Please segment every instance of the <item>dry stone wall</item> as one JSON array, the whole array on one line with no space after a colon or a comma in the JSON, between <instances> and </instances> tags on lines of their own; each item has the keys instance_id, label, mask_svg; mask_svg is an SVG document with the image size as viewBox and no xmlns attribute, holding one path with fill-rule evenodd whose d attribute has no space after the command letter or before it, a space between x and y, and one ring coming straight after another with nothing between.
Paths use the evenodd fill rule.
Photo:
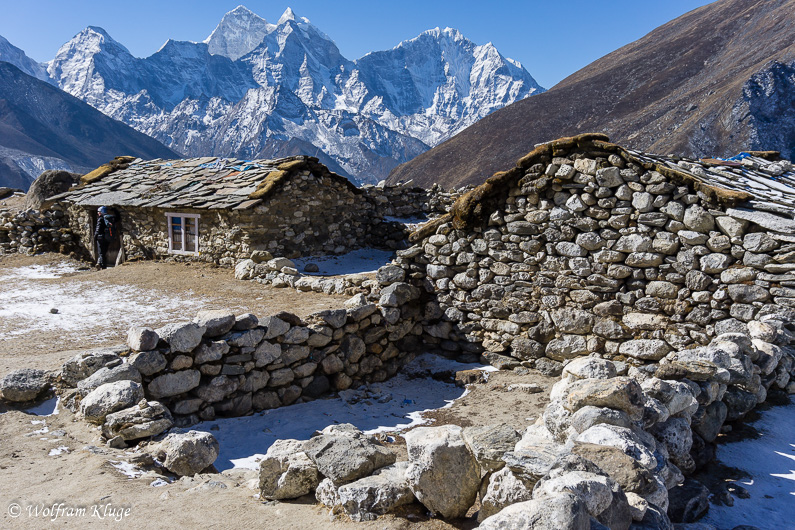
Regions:
<instances>
[{"instance_id":1,"label":"dry stone wall","mask_svg":"<svg viewBox=\"0 0 795 530\"><path fill-rule=\"evenodd\" d=\"M429 189L404 185L388 186L380 184L376 186L369 185L360 188L364 195L376 208L381 215L408 218L423 215L434 217L446 213L454 202L467 188L447 192L436 183Z\"/></svg>"},{"instance_id":2,"label":"dry stone wall","mask_svg":"<svg viewBox=\"0 0 795 530\"><path fill-rule=\"evenodd\" d=\"M18 212L9 210L0 210L0 253L14 253L33 254L37 252L51 251L67 253L74 249L75 240L62 208L56 205L44 211L31 209Z\"/></svg>"},{"instance_id":3,"label":"dry stone wall","mask_svg":"<svg viewBox=\"0 0 795 530\"><path fill-rule=\"evenodd\" d=\"M726 423L736 421L766 399L767 391L792 389L794 332L792 324L782 322L779 315L747 323L747 332L718 334L708 345L673 353L658 362L641 368L591 355L567 361L560 380L551 388L550 401L541 418L520 433L507 425L422 427L406 433L407 461L377 457L385 453L378 443L350 425L332 425L309 440L280 440L274 443L260 464L260 495L266 499L291 499L314 492L319 502L358 521L371 520L417 501L431 513L446 519L465 517L479 497L479 528L531 527L541 529L572 528L673 528L673 523L693 523L708 510L710 490L689 475L714 458L714 442ZM764 378L755 393L749 392L756 374Z\"/></svg>"},{"instance_id":4,"label":"dry stone wall","mask_svg":"<svg viewBox=\"0 0 795 530\"><path fill-rule=\"evenodd\" d=\"M515 185L504 191L504 201L484 216L484 221L456 230L451 222L437 224L435 231L400 254L396 261L414 279L424 278L435 293L448 327L429 339L445 350L471 352L476 345L496 362L502 355L558 374L564 361L593 353L639 365L660 360L669 352L704 345L721 332L746 331L748 322L795 306L795 238L760 220L775 215L723 206L714 194L708 195L685 183L675 184L659 173L629 162L617 154L589 155L575 152L567 157L551 157L528 168Z\"/></svg>"},{"instance_id":5,"label":"dry stone wall","mask_svg":"<svg viewBox=\"0 0 795 530\"><path fill-rule=\"evenodd\" d=\"M239 416L319 397L330 391L343 390L364 382L384 381L410 360L419 347L422 329L421 292L408 284L397 282L383 288L378 303L369 303L361 298L352 299L347 309L327 310L302 319L292 314L283 313L259 319L249 314L237 316L223 311L204 311L191 323L169 325L159 329L133 328L128 333L129 354L122 360L116 353L79 356L64 367L64 382L75 385L84 397L102 385L119 380L130 380L142 385L142 396L167 410L178 424L190 424L220 416Z\"/></svg>"}]
</instances>

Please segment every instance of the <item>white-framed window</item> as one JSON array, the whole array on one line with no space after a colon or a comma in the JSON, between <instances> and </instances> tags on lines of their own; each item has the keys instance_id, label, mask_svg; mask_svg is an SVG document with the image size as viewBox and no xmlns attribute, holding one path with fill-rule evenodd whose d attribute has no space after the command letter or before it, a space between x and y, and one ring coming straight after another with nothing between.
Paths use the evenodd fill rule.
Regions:
<instances>
[{"instance_id":1,"label":"white-framed window","mask_svg":"<svg viewBox=\"0 0 795 530\"><path fill-rule=\"evenodd\" d=\"M171 213L167 213L168 232L169 244L169 253L176 254L199 255L199 214Z\"/></svg>"}]
</instances>

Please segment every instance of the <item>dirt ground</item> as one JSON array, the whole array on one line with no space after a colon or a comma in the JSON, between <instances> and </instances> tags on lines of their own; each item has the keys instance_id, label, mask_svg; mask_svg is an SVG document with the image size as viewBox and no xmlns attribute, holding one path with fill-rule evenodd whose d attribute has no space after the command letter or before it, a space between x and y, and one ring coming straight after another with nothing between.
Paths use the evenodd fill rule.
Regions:
<instances>
[{"instance_id":1,"label":"dirt ground","mask_svg":"<svg viewBox=\"0 0 795 530\"><path fill-rule=\"evenodd\" d=\"M12 254L0 256L0 275L19 267L54 265L81 267L85 269L56 278L37 280L37 284L66 291L76 296L85 293L90 303L92 292L107 290L113 286L125 287L125 293L135 289L130 296L145 295L150 298L165 298L184 299L193 302L190 311L177 307L167 307L146 315L146 321L131 320L120 322L117 327L109 327L102 322L86 322L79 332L70 333L60 329L31 332L0 341L0 373L23 367L46 369L56 369L77 350L124 343L127 330L134 325L144 325L155 328L171 322L190 321L200 309L230 309L239 314L249 312L259 316L270 315L280 311L289 311L301 316L340 306L348 297L327 295L313 292L301 293L289 288L276 289L256 282L235 280L231 269L215 267L205 263L147 262L136 262L102 270L91 268L86 263L76 262L58 254L44 254L33 256ZM16 324L12 319L0 320L0 334ZM116 301L119 308L136 300L120 299Z\"/></svg>"},{"instance_id":2,"label":"dirt ground","mask_svg":"<svg viewBox=\"0 0 795 530\"><path fill-rule=\"evenodd\" d=\"M343 516L332 514L309 497L290 502L263 502L256 498L250 482L257 474L235 471L184 478L159 488L150 485L157 476L152 471L140 478L129 478L112 466L111 462L124 461L134 462L141 453L106 448L97 429L76 418L66 409L53 416L39 417L15 410L0 409L0 528L39 528L59 525L75 527L120 525L131 528L157 527L168 528L200 527L207 528L253 527L272 528L405 528L438 529L475 527L474 518L445 522L429 517L418 503L398 514L385 516L373 522L355 523ZM97 284L135 286L167 296L201 298L205 308L226 308L263 315L286 310L302 315L337 306L346 298L269 288L256 283L235 281L230 270L203 265L156 262L136 263L102 271L86 270L48 281L88 288ZM450 407L426 413L432 425L455 424L464 426L507 423L519 430L534 422L548 402L549 389L556 380L522 369L510 372L491 372L486 383L468 385L466 394ZM23 334L0 341L0 374L23 366L56 369L77 349L100 345L88 340L50 332L34 338ZM0 272L18 267L59 262L65 258L53 255L0 257ZM152 313L149 325L156 326L185 316L178 313ZM106 345L123 342L125 329L119 329L105 340ZM513 385L530 383L538 385L542 391L532 394ZM399 452L402 439L398 437L394 448ZM85 513L68 511L85 507Z\"/></svg>"}]
</instances>

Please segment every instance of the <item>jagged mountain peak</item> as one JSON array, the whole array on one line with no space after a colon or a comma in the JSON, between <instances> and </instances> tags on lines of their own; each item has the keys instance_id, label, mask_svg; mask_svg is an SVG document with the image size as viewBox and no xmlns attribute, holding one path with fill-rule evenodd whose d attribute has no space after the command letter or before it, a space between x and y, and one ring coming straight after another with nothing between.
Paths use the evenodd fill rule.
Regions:
<instances>
[{"instance_id":1,"label":"jagged mountain peak","mask_svg":"<svg viewBox=\"0 0 795 530\"><path fill-rule=\"evenodd\" d=\"M0 36L0 61L7 62L15 66L25 73L44 81L51 82L50 78L46 71L46 65L41 64L26 55L23 50L15 46L2 36Z\"/></svg>"},{"instance_id":2,"label":"jagged mountain peak","mask_svg":"<svg viewBox=\"0 0 795 530\"><path fill-rule=\"evenodd\" d=\"M287 7L286 9L279 19L277 25L281 25L289 21L295 21L297 17L291 7ZM306 20L307 24L310 21Z\"/></svg>"},{"instance_id":3,"label":"jagged mountain peak","mask_svg":"<svg viewBox=\"0 0 795 530\"><path fill-rule=\"evenodd\" d=\"M248 158L266 157L299 148L311 154L319 150L343 172L360 182L378 182L392 167L439 143L492 111L542 90L524 69L501 56L492 45L477 46L454 28L434 28L389 50L369 54L355 62L344 57L330 37L288 7L275 25L268 22L241 5L225 15L210 36L202 43L169 40L151 57L137 59L119 50L105 51L114 42L105 32L88 28L64 47L51 65L51 73L58 86L111 115L189 155L242 156Z\"/></svg>"},{"instance_id":4,"label":"jagged mountain peak","mask_svg":"<svg viewBox=\"0 0 795 530\"><path fill-rule=\"evenodd\" d=\"M243 5L240 5L233 10L225 14L221 21L211 34L203 42L207 44L210 53L216 55L223 55L235 61L255 49L263 40L266 36L274 30L276 26L267 22L264 18L257 15Z\"/></svg>"},{"instance_id":5,"label":"jagged mountain peak","mask_svg":"<svg viewBox=\"0 0 795 530\"><path fill-rule=\"evenodd\" d=\"M78 53L82 55L96 54L101 52L116 55L132 55L126 47L111 37L107 31L98 26L87 26L61 47L57 53L56 58L66 53Z\"/></svg>"}]
</instances>

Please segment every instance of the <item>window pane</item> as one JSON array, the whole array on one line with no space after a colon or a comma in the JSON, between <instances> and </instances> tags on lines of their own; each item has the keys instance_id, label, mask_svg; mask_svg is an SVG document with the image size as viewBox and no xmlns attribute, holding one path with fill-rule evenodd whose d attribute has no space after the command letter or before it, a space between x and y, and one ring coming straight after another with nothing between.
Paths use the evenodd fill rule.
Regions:
<instances>
[{"instance_id":1,"label":"window pane","mask_svg":"<svg viewBox=\"0 0 795 530\"><path fill-rule=\"evenodd\" d=\"M196 218L185 218L185 246L184 250L190 252L195 252L197 243L196 238L197 234L196 231Z\"/></svg>"},{"instance_id":2,"label":"window pane","mask_svg":"<svg viewBox=\"0 0 795 530\"><path fill-rule=\"evenodd\" d=\"M182 217L171 217L171 225L172 247L175 250L183 250L182 235Z\"/></svg>"}]
</instances>

